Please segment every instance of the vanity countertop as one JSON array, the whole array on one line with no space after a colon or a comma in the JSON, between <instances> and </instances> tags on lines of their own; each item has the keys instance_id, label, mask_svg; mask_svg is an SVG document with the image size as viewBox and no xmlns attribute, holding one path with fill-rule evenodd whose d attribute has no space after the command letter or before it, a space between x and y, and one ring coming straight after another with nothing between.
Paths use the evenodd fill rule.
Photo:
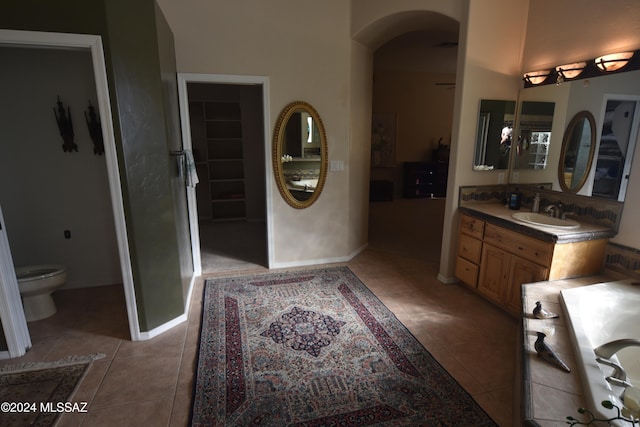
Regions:
<instances>
[{"instance_id":1,"label":"vanity countertop","mask_svg":"<svg viewBox=\"0 0 640 427\"><path fill-rule=\"evenodd\" d=\"M545 226L521 222L513 218L511 215L517 212L528 212L528 210L512 210L498 203L468 203L463 206L459 206L459 211L468 215L476 217L487 222L495 224L519 233L533 237L547 242L560 244L590 240L610 238L616 235L616 231L610 228L579 221L579 219L575 219L581 224L579 228L565 229Z\"/></svg>"}]
</instances>

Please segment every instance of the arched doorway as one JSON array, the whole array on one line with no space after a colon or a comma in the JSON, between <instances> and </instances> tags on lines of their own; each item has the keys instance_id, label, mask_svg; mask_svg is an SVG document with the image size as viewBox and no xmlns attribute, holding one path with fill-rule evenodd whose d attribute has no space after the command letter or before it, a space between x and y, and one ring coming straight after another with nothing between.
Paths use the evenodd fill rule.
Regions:
<instances>
[{"instance_id":1,"label":"arched doorway","mask_svg":"<svg viewBox=\"0 0 640 427\"><path fill-rule=\"evenodd\" d=\"M446 193L449 152L451 140L457 69L459 22L443 14L423 11L402 14L394 20L393 31L386 30L387 35L376 37L368 35L380 45L373 51L372 82L372 140L370 170L369 244L373 248L424 258L433 261L435 269L439 261Z\"/></svg>"}]
</instances>

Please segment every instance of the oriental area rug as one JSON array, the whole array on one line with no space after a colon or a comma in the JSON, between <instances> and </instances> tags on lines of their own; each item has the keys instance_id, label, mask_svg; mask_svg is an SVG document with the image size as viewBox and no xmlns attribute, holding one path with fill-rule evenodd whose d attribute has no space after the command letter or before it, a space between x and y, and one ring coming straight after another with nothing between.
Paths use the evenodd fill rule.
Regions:
<instances>
[{"instance_id":1,"label":"oriental area rug","mask_svg":"<svg viewBox=\"0 0 640 427\"><path fill-rule=\"evenodd\" d=\"M73 411L77 412L86 410L85 403L72 401L72 396L93 361L104 357L104 354L92 354L83 356L71 356L54 362L28 363L13 365L7 365L0 367L0 400L2 407L0 414L0 426L7 427L37 426L42 427L55 425L61 413Z\"/></svg>"},{"instance_id":2,"label":"oriental area rug","mask_svg":"<svg viewBox=\"0 0 640 427\"><path fill-rule=\"evenodd\" d=\"M196 372L191 420L193 426L365 426L374 425L397 426L496 426L493 421L399 321L347 267L330 268L280 273L274 273L209 280L205 283L200 343Z\"/></svg>"}]
</instances>

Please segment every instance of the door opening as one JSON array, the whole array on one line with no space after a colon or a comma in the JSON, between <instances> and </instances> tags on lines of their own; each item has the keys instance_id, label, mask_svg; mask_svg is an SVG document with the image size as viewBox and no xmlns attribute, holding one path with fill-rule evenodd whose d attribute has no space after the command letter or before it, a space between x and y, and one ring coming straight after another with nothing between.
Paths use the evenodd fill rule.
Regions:
<instances>
[{"instance_id":1,"label":"door opening","mask_svg":"<svg viewBox=\"0 0 640 427\"><path fill-rule=\"evenodd\" d=\"M198 247L194 248L194 264L204 273L226 270L248 269L258 267L269 267L269 234L267 182L269 160L265 121L265 86L261 83L241 81L237 82L222 81L214 76L182 76L179 80L185 149L191 149L196 167L199 183L189 196L190 216L193 242L198 242Z\"/></svg>"},{"instance_id":2,"label":"door opening","mask_svg":"<svg viewBox=\"0 0 640 427\"><path fill-rule=\"evenodd\" d=\"M92 71L95 81L96 107L101 125L104 149L104 160L106 164L108 195L110 199L116 238L117 256L125 295L131 340L140 340L140 331L135 297L124 213L122 192L115 145L115 141L104 58L104 53L101 37L96 35L70 34L9 30L0 30L0 45L16 47L44 47L58 49L77 49L90 51Z\"/></svg>"}]
</instances>

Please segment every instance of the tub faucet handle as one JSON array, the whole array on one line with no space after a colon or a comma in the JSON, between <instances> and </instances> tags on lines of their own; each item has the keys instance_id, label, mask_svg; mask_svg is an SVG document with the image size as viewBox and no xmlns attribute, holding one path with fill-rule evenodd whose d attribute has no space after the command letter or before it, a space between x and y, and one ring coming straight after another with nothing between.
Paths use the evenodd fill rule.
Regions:
<instances>
[{"instance_id":1,"label":"tub faucet handle","mask_svg":"<svg viewBox=\"0 0 640 427\"><path fill-rule=\"evenodd\" d=\"M614 373L606 378L607 381L615 385L621 385L619 384L615 384L611 382L616 380L622 383L626 383L627 376L626 372L623 367L619 364L612 361L608 359L605 359L601 357L596 357L596 361L601 364L614 368Z\"/></svg>"},{"instance_id":2,"label":"tub faucet handle","mask_svg":"<svg viewBox=\"0 0 640 427\"><path fill-rule=\"evenodd\" d=\"M629 387L633 387L633 385L627 381L624 381L614 377L612 376L608 376L610 377L606 377L606 381L615 386L625 388Z\"/></svg>"}]
</instances>

